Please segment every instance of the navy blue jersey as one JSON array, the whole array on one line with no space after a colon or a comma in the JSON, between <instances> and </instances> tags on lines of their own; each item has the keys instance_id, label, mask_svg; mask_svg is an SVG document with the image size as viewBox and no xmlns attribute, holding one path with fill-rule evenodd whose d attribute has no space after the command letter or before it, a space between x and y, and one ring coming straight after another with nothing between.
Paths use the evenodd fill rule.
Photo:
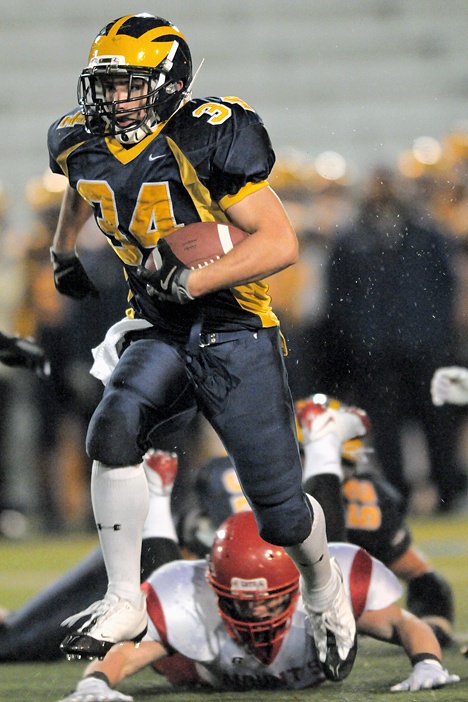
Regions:
<instances>
[{"instance_id":1,"label":"navy blue jersey","mask_svg":"<svg viewBox=\"0 0 468 702\"><path fill-rule=\"evenodd\" d=\"M348 536L349 541L360 546L387 565L391 564L404 554L411 543L410 533L405 523L405 512L404 503L400 495L389 482L377 474L371 471L364 473L360 472L345 479L342 490L345 508L345 517Z\"/></svg>"},{"instance_id":2,"label":"navy blue jersey","mask_svg":"<svg viewBox=\"0 0 468 702\"><path fill-rule=\"evenodd\" d=\"M267 184L267 179L275 159L269 137L258 114L240 99L233 97L192 99L151 134L132 147L124 147L114 138L94 136L86 132L82 113L78 107L54 123L49 129L48 144L52 171L65 174L70 184L93 208L97 223L123 264L128 278L133 315L144 318L169 333L186 334L196 318L202 317L204 332L278 326L278 321L271 308L267 285L261 281L210 294L184 306L155 300L147 295L146 288L134 275L136 267L145 263L159 239L181 226L202 221L227 222L226 209Z\"/></svg>"}]
</instances>

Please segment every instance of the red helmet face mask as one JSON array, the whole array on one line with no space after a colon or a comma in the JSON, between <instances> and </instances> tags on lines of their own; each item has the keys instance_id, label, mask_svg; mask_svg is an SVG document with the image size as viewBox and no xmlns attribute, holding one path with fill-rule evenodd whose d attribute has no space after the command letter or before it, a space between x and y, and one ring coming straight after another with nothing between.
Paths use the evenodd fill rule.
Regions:
<instances>
[{"instance_id":1,"label":"red helmet face mask","mask_svg":"<svg viewBox=\"0 0 468 702\"><path fill-rule=\"evenodd\" d=\"M234 640L249 647L253 654L263 662L270 663L277 654L281 642L291 625L291 619L299 592L299 574L293 562L282 547L269 544L260 538L253 512L245 511L229 517L220 527L211 550L207 578L218 597L218 609L228 631Z\"/></svg>"}]
</instances>

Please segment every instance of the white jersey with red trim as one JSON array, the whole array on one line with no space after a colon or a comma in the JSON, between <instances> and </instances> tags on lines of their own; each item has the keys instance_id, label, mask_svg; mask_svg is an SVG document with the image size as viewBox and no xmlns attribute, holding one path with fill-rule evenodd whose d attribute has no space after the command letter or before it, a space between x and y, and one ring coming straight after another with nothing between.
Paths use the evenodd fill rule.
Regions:
<instances>
[{"instance_id":1,"label":"white jersey with red trim","mask_svg":"<svg viewBox=\"0 0 468 702\"><path fill-rule=\"evenodd\" d=\"M207 561L174 561L155 571L144 585L147 595L149 622L146 640L159 641L171 651L177 652L194 662L200 680L218 689L280 688L299 689L318 684L324 680L301 597L297 601L290 628L284 638L274 660L268 665L256 658L253 652L232 639L218 613L217 597L206 579ZM386 608L402 595L402 589L396 577L379 561L373 558L365 550L350 544L330 544L330 552L337 560L342 570L346 590L357 619L365 610Z\"/></svg>"}]
</instances>

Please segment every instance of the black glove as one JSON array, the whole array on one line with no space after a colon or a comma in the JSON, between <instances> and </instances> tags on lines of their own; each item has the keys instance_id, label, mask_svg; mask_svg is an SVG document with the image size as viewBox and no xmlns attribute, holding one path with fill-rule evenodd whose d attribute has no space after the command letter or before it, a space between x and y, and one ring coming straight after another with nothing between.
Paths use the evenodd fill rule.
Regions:
<instances>
[{"instance_id":1,"label":"black glove","mask_svg":"<svg viewBox=\"0 0 468 702\"><path fill-rule=\"evenodd\" d=\"M0 361L6 365L12 367L22 367L34 371L37 376L42 379L46 378L50 376L50 362L46 357L42 348L31 339L24 338L10 337L0 334Z\"/></svg>"},{"instance_id":2,"label":"black glove","mask_svg":"<svg viewBox=\"0 0 468 702\"><path fill-rule=\"evenodd\" d=\"M50 250L52 263L53 263L55 287L60 293L79 300L89 297L99 298L99 291L88 276L79 258L75 252L56 252L52 247Z\"/></svg>"},{"instance_id":3,"label":"black glove","mask_svg":"<svg viewBox=\"0 0 468 702\"><path fill-rule=\"evenodd\" d=\"M191 270L183 265L179 260L172 252L168 244L163 240L158 244L158 248L161 258L162 264L158 271L153 272L147 269L143 266L139 266L136 270L136 274L139 279L146 284L147 293L151 296L156 296L159 300L184 304L194 299L192 295L187 291L188 280Z\"/></svg>"}]
</instances>

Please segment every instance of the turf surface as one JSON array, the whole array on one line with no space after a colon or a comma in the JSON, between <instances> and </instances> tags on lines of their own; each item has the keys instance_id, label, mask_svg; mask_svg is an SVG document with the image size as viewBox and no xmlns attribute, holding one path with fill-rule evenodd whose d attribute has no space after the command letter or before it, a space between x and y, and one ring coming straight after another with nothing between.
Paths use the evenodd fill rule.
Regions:
<instances>
[{"instance_id":1,"label":"turf surface","mask_svg":"<svg viewBox=\"0 0 468 702\"><path fill-rule=\"evenodd\" d=\"M230 693L221 693L202 690L175 690L170 688L163 678L149 671L143 671L122 684L121 691L134 696L136 702L200 702L216 700L222 702L270 702L325 699L329 702L360 702L364 699L386 702L390 700L457 702L465 702L468 698L468 659L460 655L458 646L444 652L444 663L449 670L462 678L460 683L439 690L397 694L389 692L390 686L408 676L410 669L410 663L398 648L363 638L355 666L349 678L338 684L327 683L314 689L298 691L271 691ZM96 545L94 537L72 537L15 542L0 541L0 605L10 609L19 606L42 587L78 561ZM414 540L453 585L456 599L456 635L459 643L468 642L468 514L457 517L413 520L411 524ZM0 702L56 702L72 690L84 667L84 662L64 662L49 664L2 664L0 668Z\"/></svg>"}]
</instances>

